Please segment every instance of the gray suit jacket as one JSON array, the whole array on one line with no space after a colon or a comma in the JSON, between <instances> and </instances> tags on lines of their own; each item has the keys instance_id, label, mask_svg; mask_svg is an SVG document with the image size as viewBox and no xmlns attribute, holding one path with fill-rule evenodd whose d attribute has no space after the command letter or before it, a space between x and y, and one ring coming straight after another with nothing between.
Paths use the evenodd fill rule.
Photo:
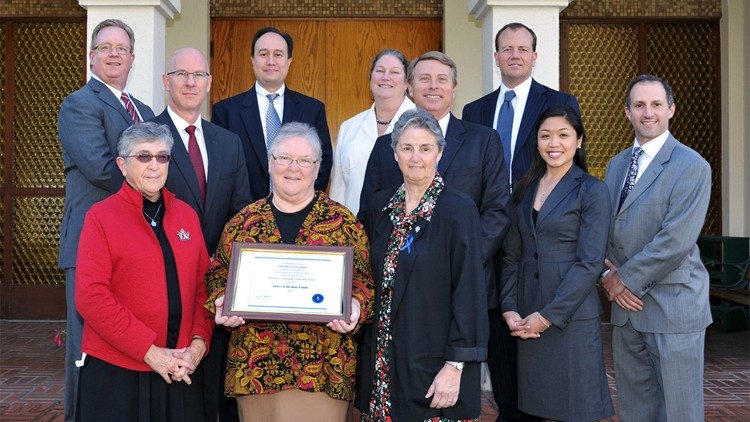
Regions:
<instances>
[{"instance_id":1,"label":"gray suit jacket","mask_svg":"<svg viewBox=\"0 0 750 422\"><path fill-rule=\"evenodd\" d=\"M610 160L605 177L611 195L613 210L607 257L620 269L620 275L625 285L645 303L640 312L627 312L615 304L612 311L612 323L620 327L629 320L637 331L659 333L688 333L705 329L712 322L708 297L709 277L700 257L696 242L703 226L710 198L711 172L709 164L696 152L678 141L670 134L667 140L635 185L618 212L617 207L621 190L629 166L631 148L626 149Z\"/></svg>"},{"instance_id":2,"label":"gray suit jacket","mask_svg":"<svg viewBox=\"0 0 750 422\"><path fill-rule=\"evenodd\" d=\"M85 214L92 205L120 189L122 185L123 177L116 164L117 142L121 133L133 123L120 100L101 82L91 77L86 85L66 97L61 106L58 118L58 132L61 145L66 179L64 208L61 226L59 259L58 264L61 268L75 268L78 243ZM152 110L146 105L131 96L144 121L154 117Z\"/></svg>"}]
</instances>

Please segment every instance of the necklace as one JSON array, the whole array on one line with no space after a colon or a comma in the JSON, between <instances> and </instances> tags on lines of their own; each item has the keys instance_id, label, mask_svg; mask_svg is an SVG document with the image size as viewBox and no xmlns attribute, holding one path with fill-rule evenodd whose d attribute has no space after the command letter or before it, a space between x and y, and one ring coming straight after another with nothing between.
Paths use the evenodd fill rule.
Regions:
<instances>
[{"instance_id":1,"label":"necklace","mask_svg":"<svg viewBox=\"0 0 750 422\"><path fill-rule=\"evenodd\" d=\"M153 217L150 216L143 210L144 215L149 219L151 220L150 223L150 224L152 227L156 227L157 225L156 221L154 220L156 219L161 208L162 204L160 203Z\"/></svg>"},{"instance_id":2,"label":"necklace","mask_svg":"<svg viewBox=\"0 0 750 422\"><path fill-rule=\"evenodd\" d=\"M377 110L375 107L374 109L376 117L376 120L377 124L384 125L388 125L391 123L392 119L392 118L386 121L382 121L377 118Z\"/></svg>"},{"instance_id":3,"label":"necklace","mask_svg":"<svg viewBox=\"0 0 750 422\"><path fill-rule=\"evenodd\" d=\"M557 184L561 179L562 178L557 178L559 179L554 180L548 184L550 185L545 188L543 187L544 181L540 180L539 188L540 190L540 205L543 205L548 196Z\"/></svg>"}]
</instances>

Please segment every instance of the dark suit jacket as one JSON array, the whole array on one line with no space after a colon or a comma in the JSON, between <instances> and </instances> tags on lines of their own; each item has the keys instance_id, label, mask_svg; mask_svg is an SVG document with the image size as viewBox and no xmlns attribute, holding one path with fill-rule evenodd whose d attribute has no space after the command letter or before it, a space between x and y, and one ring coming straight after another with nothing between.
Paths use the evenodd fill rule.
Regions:
<instances>
[{"instance_id":1,"label":"dark suit jacket","mask_svg":"<svg viewBox=\"0 0 750 422\"><path fill-rule=\"evenodd\" d=\"M226 99L215 104L212 112L212 121L216 124L237 134L242 142L248 171L252 197L256 200L266 197L269 192L270 177L268 171L268 163L266 146L262 123L258 105L256 90L254 86L248 91ZM316 128L321 141L322 151L322 161L315 185L316 190L326 190L330 175L332 164L332 149L329 130L327 124L324 104L318 100L292 90L287 87L284 94L284 109L282 123L286 123L294 121L306 123Z\"/></svg>"},{"instance_id":2,"label":"dark suit jacket","mask_svg":"<svg viewBox=\"0 0 750 422\"><path fill-rule=\"evenodd\" d=\"M480 237L479 216L471 200L446 186L438 198L430 221L418 219L411 232L414 239L409 252L403 250L399 256L391 307L391 395L394 421L420 421L438 415L455 420L477 418L481 414L480 365L487 357L486 345L489 333L483 277L481 245L475 240ZM361 328L358 356L355 404L360 410L368 411L373 378L379 375L374 371L383 267L388 243L393 226L389 217L390 209L383 211L392 194L384 190L374 196L369 208L359 213L367 215L365 228L371 241L370 257L376 289L374 320ZM430 385L447 360L466 362L461 378L459 399L456 405L442 410L428 408L431 399L424 398Z\"/></svg>"},{"instance_id":3,"label":"dark suit jacket","mask_svg":"<svg viewBox=\"0 0 750 422\"><path fill-rule=\"evenodd\" d=\"M517 311L523 317L538 311L557 327L564 328L568 321L595 318L602 312L596 286L603 264L608 236L611 212L608 188L604 183L574 165L551 192L539 211L536 224L532 223L532 209L538 181L528 187L519 203L514 206L513 224L505 242L505 267L502 273L503 289L501 311Z\"/></svg>"},{"instance_id":4,"label":"dark suit jacket","mask_svg":"<svg viewBox=\"0 0 750 422\"><path fill-rule=\"evenodd\" d=\"M532 79L531 85L517 137L512 164L512 180L516 181L522 177L530 167L532 155L536 153L536 128L539 117L543 111L554 106L569 106L580 114L580 108L575 96L554 90L539 83ZM497 123L493 121L500 88L466 105L462 113L462 120L480 124L494 129Z\"/></svg>"},{"instance_id":5,"label":"dark suit jacket","mask_svg":"<svg viewBox=\"0 0 750 422\"><path fill-rule=\"evenodd\" d=\"M510 202L508 183L499 136L496 131L482 126L460 120L451 115L446 134L446 145L437 167L447 187L460 192L472 199L479 212L482 231L482 253L487 279L488 307L493 308L497 307L499 300L499 292L494 281L494 270L493 259L501 244L509 227L508 206ZM361 210L367 210L368 204L374 194L385 189L392 194L403 182L403 176L395 160L391 142L391 135L387 134L378 138L369 158L360 200L360 220L367 217Z\"/></svg>"},{"instance_id":6,"label":"dark suit jacket","mask_svg":"<svg viewBox=\"0 0 750 422\"><path fill-rule=\"evenodd\" d=\"M209 254L214 253L224 227L228 220L246 206L253 202L250 193L246 167L244 162L239 138L235 134L205 120L201 122L206 144L208 160L208 172L205 205L202 201L196 175L186 148L166 108L160 115L152 121L170 126L174 142L166 185L167 189L175 194L177 198L189 204L197 213L202 226L203 234Z\"/></svg>"},{"instance_id":7,"label":"dark suit jacket","mask_svg":"<svg viewBox=\"0 0 750 422\"><path fill-rule=\"evenodd\" d=\"M64 207L61 225L59 260L58 265L62 268L75 268L79 237L82 229L85 214L93 204L116 192L122 187L123 177L115 161L117 154L117 144L120 134L132 124L132 120L119 99L99 80L91 78L88 83L64 99L58 114L58 133L62 148L62 155L66 178ZM131 96L132 100L145 121L154 117L151 108Z\"/></svg>"}]
</instances>

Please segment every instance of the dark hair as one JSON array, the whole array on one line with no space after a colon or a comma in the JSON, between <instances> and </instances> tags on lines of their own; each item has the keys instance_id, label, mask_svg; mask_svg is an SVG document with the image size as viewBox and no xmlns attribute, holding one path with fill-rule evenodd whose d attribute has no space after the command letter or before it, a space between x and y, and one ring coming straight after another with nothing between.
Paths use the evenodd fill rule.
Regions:
<instances>
[{"instance_id":1,"label":"dark hair","mask_svg":"<svg viewBox=\"0 0 750 422\"><path fill-rule=\"evenodd\" d=\"M407 80L409 84L413 83L414 74L417 64L422 61L433 60L451 68L453 79L453 85L457 86L457 67L454 61L444 53L437 51L429 51L412 60L409 65L407 71Z\"/></svg>"},{"instance_id":2,"label":"dark hair","mask_svg":"<svg viewBox=\"0 0 750 422\"><path fill-rule=\"evenodd\" d=\"M496 52L499 51L499 40L500 34L506 30L513 30L526 29L532 36L532 51L536 51L537 39L535 32L525 25L521 23L515 22L507 24L500 29L496 34L495 39L495 44Z\"/></svg>"},{"instance_id":3,"label":"dark hair","mask_svg":"<svg viewBox=\"0 0 750 422\"><path fill-rule=\"evenodd\" d=\"M400 51L396 49L385 49L376 54L373 58L371 62L371 66L370 71L368 75L368 81L371 77L371 75L378 60L384 56L389 55L393 56L398 59L401 63L404 71L404 76L406 76L406 72L409 64L407 59L405 55Z\"/></svg>"},{"instance_id":4,"label":"dark hair","mask_svg":"<svg viewBox=\"0 0 750 422\"><path fill-rule=\"evenodd\" d=\"M118 19L108 19L99 23L92 31L90 49L93 50L97 47L96 42L100 31L105 28L110 27L116 27L120 28L124 30L128 36L130 41L130 52L132 53L134 50L134 33L132 29L126 24L122 21Z\"/></svg>"},{"instance_id":5,"label":"dark hair","mask_svg":"<svg viewBox=\"0 0 750 422\"><path fill-rule=\"evenodd\" d=\"M576 111L569 107L553 107L544 111L539 118L536 127L537 133L541 125L548 119L554 117L562 117L572 126L576 133L576 139L581 138L581 148L576 149L573 159L574 164L581 168L584 172L588 172L585 153L585 129L581 117ZM535 152L532 156L531 166L524 176L519 180L513 191L513 199L514 203L520 202L523 197L526 190L530 185L541 178L546 171L546 163L541 157L540 152Z\"/></svg>"},{"instance_id":6,"label":"dark hair","mask_svg":"<svg viewBox=\"0 0 750 422\"><path fill-rule=\"evenodd\" d=\"M277 28L273 27L265 27L258 30L255 34L252 41L251 49L251 56L254 57L256 44L259 38L268 33L274 33L282 37L286 42L288 49L288 57L292 59L293 45L293 40L291 36L287 33Z\"/></svg>"},{"instance_id":7,"label":"dark hair","mask_svg":"<svg viewBox=\"0 0 750 422\"><path fill-rule=\"evenodd\" d=\"M673 91L671 87L668 82L654 75L648 74L642 74L632 79L628 84L626 91L625 98L625 102L626 108L629 108L631 104L630 95L633 88L636 84L646 82L652 82L661 83L664 89L666 94L667 104L670 108L674 103L674 98Z\"/></svg>"}]
</instances>

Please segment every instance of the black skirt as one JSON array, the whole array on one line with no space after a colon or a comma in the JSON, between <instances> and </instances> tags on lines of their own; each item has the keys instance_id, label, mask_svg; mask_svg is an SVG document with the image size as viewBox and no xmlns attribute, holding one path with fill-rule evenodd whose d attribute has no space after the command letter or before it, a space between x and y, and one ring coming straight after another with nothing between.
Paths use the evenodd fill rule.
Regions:
<instances>
[{"instance_id":1,"label":"black skirt","mask_svg":"<svg viewBox=\"0 0 750 422\"><path fill-rule=\"evenodd\" d=\"M125 369L89 355L80 371L76 420L80 422L96 421L149 422L194 421L203 421L203 410L202 383L197 381L202 370L201 364L191 377L192 385L181 382L166 383L159 374L153 371L144 372Z\"/></svg>"}]
</instances>

